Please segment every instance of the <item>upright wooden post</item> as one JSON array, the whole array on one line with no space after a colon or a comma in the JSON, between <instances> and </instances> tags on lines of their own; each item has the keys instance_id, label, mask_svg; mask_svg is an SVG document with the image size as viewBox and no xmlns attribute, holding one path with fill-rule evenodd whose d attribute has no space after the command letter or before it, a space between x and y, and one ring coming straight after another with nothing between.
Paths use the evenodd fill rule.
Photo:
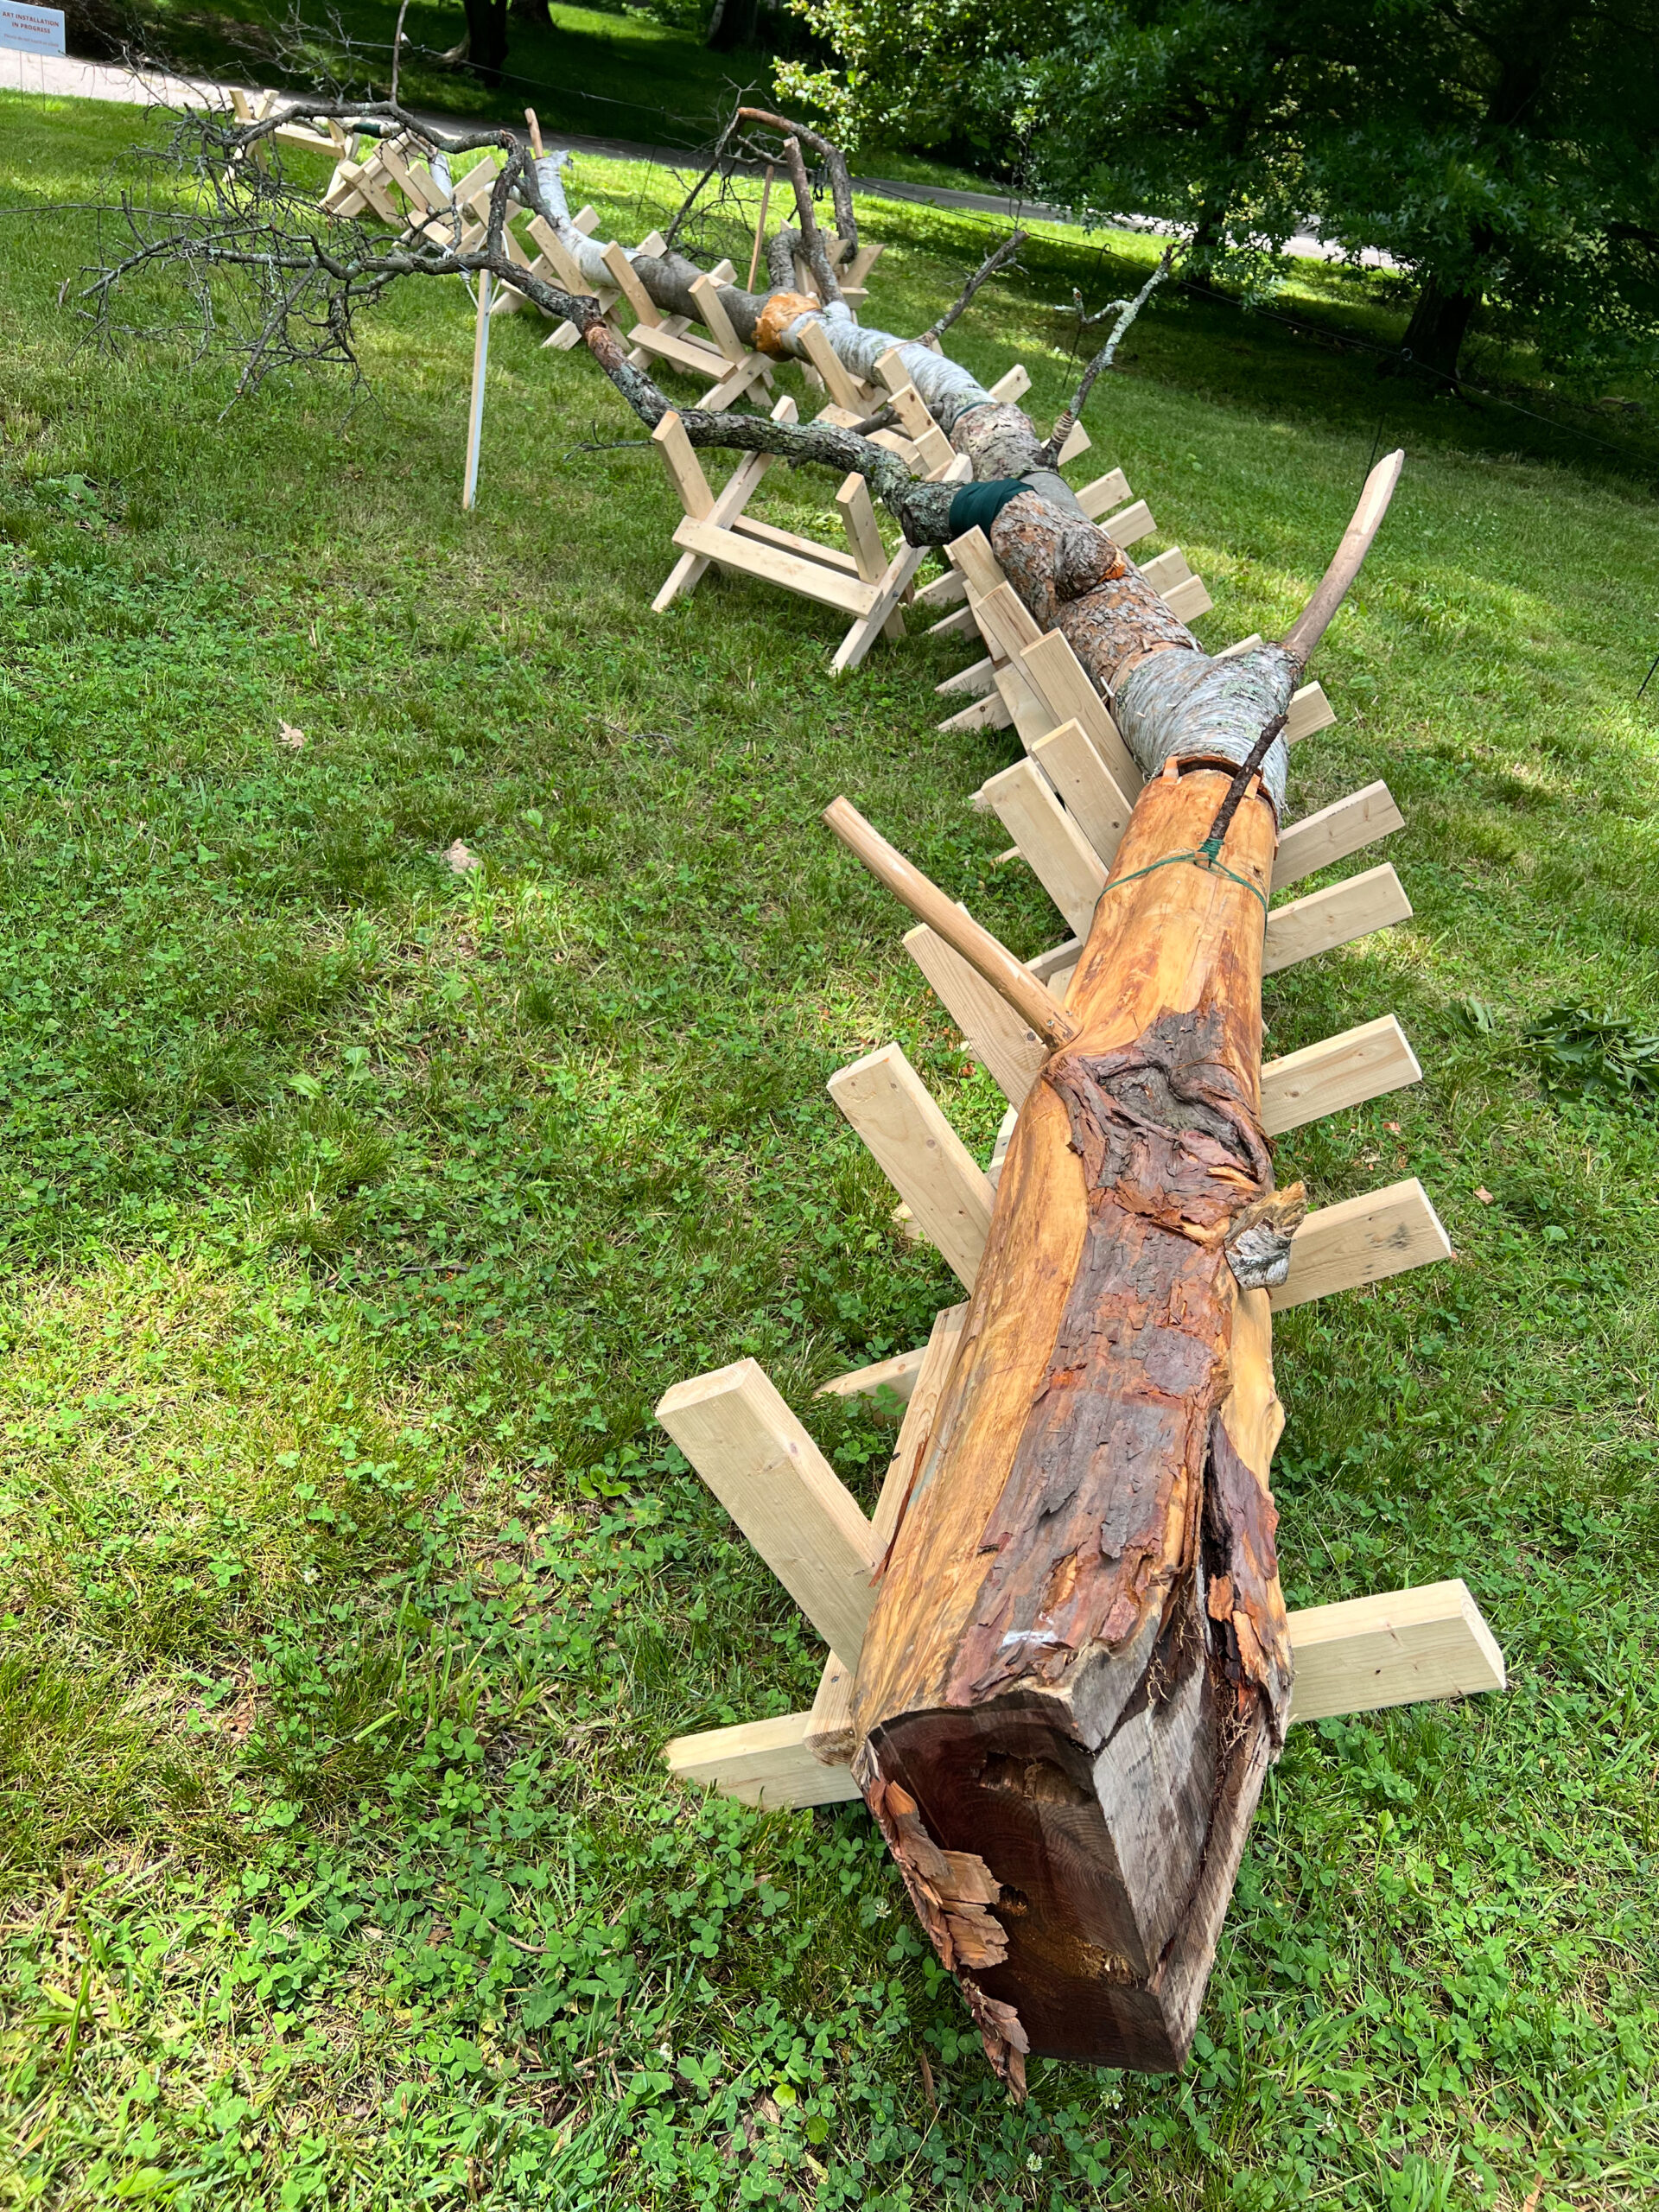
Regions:
<instances>
[{"instance_id":1,"label":"upright wooden post","mask_svg":"<svg viewBox=\"0 0 1659 2212\"><path fill-rule=\"evenodd\" d=\"M491 274L487 270L479 272L471 397L462 501L463 511L471 511L475 505L489 338Z\"/></svg>"}]
</instances>

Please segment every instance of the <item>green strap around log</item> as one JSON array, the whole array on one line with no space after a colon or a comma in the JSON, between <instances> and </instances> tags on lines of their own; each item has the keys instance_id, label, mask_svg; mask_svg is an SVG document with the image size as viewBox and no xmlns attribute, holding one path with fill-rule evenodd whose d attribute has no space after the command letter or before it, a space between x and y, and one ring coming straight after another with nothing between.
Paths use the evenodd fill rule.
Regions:
<instances>
[{"instance_id":1,"label":"green strap around log","mask_svg":"<svg viewBox=\"0 0 1659 2212\"><path fill-rule=\"evenodd\" d=\"M952 499L949 516L950 536L954 539L977 526L988 536L994 520L1007 503L1031 487L1020 479L975 481L960 486Z\"/></svg>"}]
</instances>

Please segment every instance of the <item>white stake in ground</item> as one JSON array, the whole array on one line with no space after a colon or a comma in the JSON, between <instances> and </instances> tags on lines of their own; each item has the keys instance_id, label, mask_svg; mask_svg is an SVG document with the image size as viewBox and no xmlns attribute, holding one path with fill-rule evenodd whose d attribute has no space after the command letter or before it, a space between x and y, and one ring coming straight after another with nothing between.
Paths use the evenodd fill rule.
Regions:
<instances>
[{"instance_id":1,"label":"white stake in ground","mask_svg":"<svg viewBox=\"0 0 1659 2212\"><path fill-rule=\"evenodd\" d=\"M486 375L488 349L492 274L487 270L479 272L473 376L462 505L463 511L470 511L475 506Z\"/></svg>"}]
</instances>

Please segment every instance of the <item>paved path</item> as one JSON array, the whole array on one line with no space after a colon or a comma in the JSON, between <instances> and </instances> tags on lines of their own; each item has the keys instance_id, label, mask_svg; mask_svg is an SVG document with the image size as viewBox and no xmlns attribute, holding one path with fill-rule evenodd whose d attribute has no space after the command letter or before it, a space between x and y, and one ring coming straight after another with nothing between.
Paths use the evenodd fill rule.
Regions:
<instances>
[{"instance_id":1,"label":"paved path","mask_svg":"<svg viewBox=\"0 0 1659 2212\"><path fill-rule=\"evenodd\" d=\"M0 49L0 86L59 97L91 99L142 105L195 103L223 98L226 86L207 79L187 79L160 72L142 72L124 67ZM1021 219L1072 224L1077 219L1069 207L981 192L887 179L855 177L855 190L873 196ZM693 151L630 141L560 132L557 142L573 150L685 169L696 163ZM1339 250L1311 233L1298 233L1287 243L1291 254L1328 260L1339 258ZM1150 218L1118 215L1109 219L1110 227L1169 236L1171 227ZM1363 257L1367 265L1389 266L1387 257L1368 251ZM457 121L434 115L433 122Z\"/></svg>"}]
</instances>

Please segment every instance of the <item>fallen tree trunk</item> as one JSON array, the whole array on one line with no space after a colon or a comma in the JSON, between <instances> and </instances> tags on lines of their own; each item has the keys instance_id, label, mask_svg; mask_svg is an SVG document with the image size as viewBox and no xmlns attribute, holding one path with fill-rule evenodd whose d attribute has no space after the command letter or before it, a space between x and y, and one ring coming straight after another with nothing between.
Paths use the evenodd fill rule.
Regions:
<instances>
[{"instance_id":1,"label":"fallen tree trunk","mask_svg":"<svg viewBox=\"0 0 1659 2212\"><path fill-rule=\"evenodd\" d=\"M1264 1288L1240 1289L1228 1253L1243 1229L1283 1215L1258 1116L1260 944L1276 833L1269 802L1245 800L1217 871L1191 861L1230 779L1203 769L1150 782L1124 839L1068 1003L1081 1033L1049 1061L1024 1109L1001 1175L992 1228L957 1358L867 1633L855 1690L856 1774L944 1961L956 1969L996 2063L1017 2079L1025 2050L1118 2066L1166 2069L1184 2059L1247 1829L1287 1711L1290 1668L1267 1471L1278 1430Z\"/></svg>"}]
</instances>

